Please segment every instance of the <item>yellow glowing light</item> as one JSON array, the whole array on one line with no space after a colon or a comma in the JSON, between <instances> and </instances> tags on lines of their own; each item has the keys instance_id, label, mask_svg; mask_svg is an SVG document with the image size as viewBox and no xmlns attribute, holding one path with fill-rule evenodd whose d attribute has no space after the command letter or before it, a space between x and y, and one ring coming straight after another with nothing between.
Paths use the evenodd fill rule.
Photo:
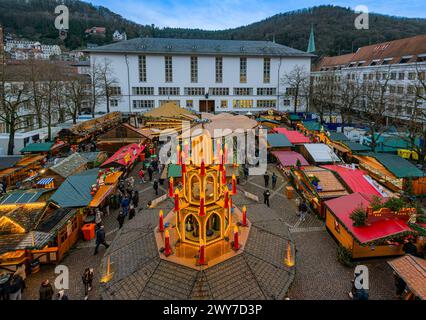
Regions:
<instances>
[{"instance_id":1,"label":"yellow glowing light","mask_svg":"<svg viewBox=\"0 0 426 320\"><path fill-rule=\"evenodd\" d=\"M165 232L165 238L169 238L170 236L168 229L166 229Z\"/></svg>"},{"instance_id":2,"label":"yellow glowing light","mask_svg":"<svg viewBox=\"0 0 426 320\"><path fill-rule=\"evenodd\" d=\"M163 210L160 210L159 215L161 217L163 217Z\"/></svg>"},{"instance_id":3,"label":"yellow glowing light","mask_svg":"<svg viewBox=\"0 0 426 320\"><path fill-rule=\"evenodd\" d=\"M238 227L236 224L234 227L234 234L239 232Z\"/></svg>"}]
</instances>

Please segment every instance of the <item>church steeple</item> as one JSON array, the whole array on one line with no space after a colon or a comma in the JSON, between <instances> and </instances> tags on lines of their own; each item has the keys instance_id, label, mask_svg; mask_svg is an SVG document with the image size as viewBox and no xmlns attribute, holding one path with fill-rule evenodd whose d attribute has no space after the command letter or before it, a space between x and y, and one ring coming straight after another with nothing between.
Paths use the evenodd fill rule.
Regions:
<instances>
[{"instance_id":1,"label":"church steeple","mask_svg":"<svg viewBox=\"0 0 426 320\"><path fill-rule=\"evenodd\" d=\"M309 40L307 51L307 53L314 53L316 51L315 44L315 39L313 25L311 25L311 30Z\"/></svg>"}]
</instances>

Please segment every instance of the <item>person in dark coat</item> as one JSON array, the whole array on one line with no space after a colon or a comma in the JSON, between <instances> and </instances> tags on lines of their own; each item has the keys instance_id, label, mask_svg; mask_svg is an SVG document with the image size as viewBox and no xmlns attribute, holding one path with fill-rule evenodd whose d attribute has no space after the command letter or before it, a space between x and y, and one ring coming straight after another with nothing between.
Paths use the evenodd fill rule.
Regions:
<instances>
[{"instance_id":1,"label":"person in dark coat","mask_svg":"<svg viewBox=\"0 0 426 320\"><path fill-rule=\"evenodd\" d=\"M14 274L11 279L10 281L9 288L9 299L12 300L21 300L22 298L23 280L19 275L15 274Z\"/></svg>"},{"instance_id":2,"label":"person in dark coat","mask_svg":"<svg viewBox=\"0 0 426 320\"><path fill-rule=\"evenodd\" d=\"M244 170L243 168L245 180L247 181L249 176L249 170L247 166L244 166Z\"/></svg>"},{"instance_id":3,"label":"person in dark coat","mask_svg":"<svg viewBox=\"0 0 426 320\"><path fill-rule=\"evenodd\" d=\"M54 293L53 287L52 286L49 281L50 280L47 280L43 281L39 290L39 300L52 300Z\"/></svg>"},{"instance_id":4,"label":"person in dark coat","mask_svg":"<svg viewBox=\"0 0 426 320\"><path fill-rule=\"evenodd\" d=\"M117 220L119 224L119 228L120 230L123 226L125 220L125 216L122 211L120 211L118 216L117 219Z\"/></svg>"},{"instance_id":5,"label":"person in dark coat","mask_svg":"<svg viewBox=\"0 0 426 320\"><path fill-rule=\"evenodd\" d=\"M139 201L139 193L136 189L135 191L134 189L132 199L133 204L135 207L136 208L138 207Z\"/></svg>"},{"instance_id":6,"label":"person in dark coat","mask_svg":"<svg viewBox=\"0 0 426 320\"><path fill-rule=\"evenodd\" d=\"M264 175L264 180L265 188L267 188L269 184L269 174L266 172Z\"/></svg>"},{"instance_id":7,"label":"person in dark coat","mask_svg":"<svg viewBox=\"0 0 426 320\"><path fill-rule=\"evenodd\" d=\"M147 172L148 170L149 180L152 181L153 175L154 170L153 169L151 164L150 167L149 165Z\"/></svg>"},{"instance_id":8,"label":"person in dark coat","mask_svg":"<svg viewBox=\"0 0 426 320\"><path fill-rule=\"evenodd\" d=\"M411 239L403 241L405 242L402 249L407 254L414 255L412 256L416 256L418 255L417 248L413 243Z\"/></svg>"},{"instance_id":9,"label":"person in dark coat","mask_svg":"<svg viewBox=\"0 0 426 320\"><path fill-rule=\"evenodd\" d=\"M85 297L84 300L87 300L88 298L88 294L92 289L92 284L94 276L94 272L93 268L86 268L84 272L82 277L82 281L84 286Z\"/></svg>"},{"instance_id":10,"label":"person in dark coat","mask_svg":"<svg viewBox=\"0 0 426 320\"><path fill-rule=\"evenodd\" d=\"M158 187L159 189L158 181L156 180L154 180L153 188L154 188L156 196L157 194L158 196Z\"/></svg>"},{"instance_id":11,"label":"person in dark coat","mask_svg":"<svg viewBox=\"0 0 426 320\"><path fill-rule=\"evenodd\" d=\"M101 244L105 246L106 250L109 246L106 241L105 236L106 238L104 227L102 224L96 232L96 245L94 254L95 256L98 252L99 247Z\"/></svg>"},{"instance_id":12,"label":"person in dark coat","mask_svg":"<svg viewBox=\"0 0 426 320\"><path fill-rule=\"evenodd\" d=\"M277 174L276 176L275 171L272 175L271 182L272 180L272 188L275 189L277 181Z\"/></svg>"},{"instance_id":13,"label":"person in dark coat","mask_svg":"<svg viewBox=\"0 0 426 320\"><path fill-rule=\"evenodd\" d=\"M9 300L9 296L10 282L12 277L11 274L4 274L0 279L0 300Z\"/></svg>"},{"instance_id":14,"label":"person in dark coat","mask_svg":"<svg viewBox=\"0 0 426 320\"><path fill-rule=\"evenodd\" d=\"M270 204L269 199L270 195L270 191L269 190L265 190L263 194L264 198L264 204L266 204L269 208Z\"/></svg>"}]
</instances>

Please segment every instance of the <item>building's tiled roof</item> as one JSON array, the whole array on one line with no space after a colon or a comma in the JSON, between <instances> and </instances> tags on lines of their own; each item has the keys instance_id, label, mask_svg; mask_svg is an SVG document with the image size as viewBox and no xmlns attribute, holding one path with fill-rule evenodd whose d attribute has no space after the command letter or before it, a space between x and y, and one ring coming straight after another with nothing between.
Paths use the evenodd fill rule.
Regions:
<instances>
[{"instance_id":1,"label":"building's tiled roof","mask_svg":"<svg viewBox=\"0 0 426 320\"><path fill-rule=\"evenodd\" d=\"M43 212L43 208L36 209L23 205L22 205L12 208L14 209L0 209L0 219L6 218L6 221L10 221L15 225L17 225L24 229L27 232L31 231L41 217Z\"/></svg>"},{"instance_id":2,"label":"building's tiled roof","mask_svg":"<svg viewBox=\"0 0 426 320\"><path fill-rule=\"evenodd\" d=\"M0 200L0 204L2 205L17 204L24 204L37 202L44 194L50 191L52 191L52 189L31 189L27 190L23 190L13 191L4 195Z\"/></svg>"},{"instance_id":3,"label":"building's tiled roof","mask_svg":"<svg viewBox=\"0 0 426 320\"><path fill-rule=\"evenodd\" d=\"M323 68L339 66L347 66L352 62L360 63L360 66L369 66L372 61L378 61L378 65L382 64L384 59L389 59L387 64L399 64L402 58L407 58L406 63L416 63L419 56L424 58L426 54L426 34L412 37L365 46L358 49L356 53L332 57L323 57L314 68L315 71L319 71Z\"/></svg>"},{"instance_id":4,"label":"building's tiled roof","mask_svg":"<svg viewBox=\"0 0 426 320\"><path fill-rule=\"evenodd\" d=\"M395 271L406 283L410 290L418 297L423 300L426 300L426 260L416 257L409 255L404 256L388 262L389 264Z\"/></svg>"},{"instance_id":5,"label":"building's tiled roof","mask_svg":"<svg viewBox=\"0 0 426 320\"><path fill-rule=\"evenodd\" d=\"M16 234L6 234L0 235L0 254L4 253L18 250L33 249L41 249L46 246L46 245L50 240L50 234L36 231L32 231L28 233Z\"/></svg>"},{"instance_id":6,"label":"building's tiled roof","mask_svg":"<svg viewBox=\"0 0 426 320\"><path fill-rule=\"evenodd\" d=\"M28 152L46 152L50 151L54 144L53 142L45 142L43 143L32 143L27 145L27 146L20 150L21 153Z\"/></svg>"},{"instance_id":7,"label":"building's tiled roof","mask_svg":"<svg viewBox=\"0 0 426 320\"><path fill-rule=\"evenodd\" d=\"M86 50L86 52L93 53L130 53L175 54L208 55L255 56L284 56L307 57L313 57L313 55L277 43L265 41L233 40L194 39L157 38L137 38Z\"/></svg>"}]
</instances>

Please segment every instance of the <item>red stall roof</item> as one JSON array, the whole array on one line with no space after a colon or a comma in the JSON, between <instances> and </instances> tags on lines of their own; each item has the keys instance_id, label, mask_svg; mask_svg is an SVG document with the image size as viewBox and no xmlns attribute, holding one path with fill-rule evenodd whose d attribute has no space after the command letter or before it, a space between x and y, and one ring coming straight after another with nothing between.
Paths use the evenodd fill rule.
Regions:
<instances>
[{"instance_id":1,"label":"red stall roof","mask_svg":"<svg viewBox=\"0 0 426 320\"><path fill-rule=\"evenodd\" d=\"M142 152L144 150L145 146L140 146L136 143L135 143L128 145L121 148L112 156L104 162L101 166L102 167L115 166L113 165L124 166L128 166L132 164L138 157Z\"/></svg>"},{"instance_id":2,"label":"red stall roof","mask_svg":"<svg viewBox=\"0 0 426 320\"><path fill-rule=\"evenodd\" d=\"M282 166L286 167L295 166L297 161L298 159L303 167L309 165L308 161L300 154L294 151L272 151L272 154L278 159Z\"/></svg>"},{"instance_id":3,"label":"red stall roof","mask_svg":"<svg viewBox=\"0 0 426 320\"><path fill-rule=\"evenodd\" d=\"M289 141L293 144L300 144L309 143L311 142L309 138L305 136L301 133L297 131L293 130L289 130L285 128L274 128L273 130L278 133L283 134L286 136Z\"/></svg>"},{"instance_id":4,"label":"red stall roof","mask_svg":"<svg viewBox=\"0 0 426 320\"><path fill-rule=\"evenodd\" d=\"M365 178L366 174L362 170L349 168L347 167L336 165L322 165L321 167L331 170L339 174L339 175L343 180L350 188L354 192L360 192L365 194L372 195L381 196L381 193Z\"/></svg>"},{"instance_id":5,"label":"red stall roof","mask_svg":"<svg viewBox=\"0 0 426 320\"><path fill-rule=\"evenodd\" d=\"M371 195L360 193L354 193L349 195L326 201L325 204L333 213L336 217L357 240L361 243L366 243L381 239L390 236L409 231L412 231L404 220L398 219L388 219L378 220L367 226L355 227L349 216L357 207L367 208L372 199Z\"/></svg>"}]
</instances>

